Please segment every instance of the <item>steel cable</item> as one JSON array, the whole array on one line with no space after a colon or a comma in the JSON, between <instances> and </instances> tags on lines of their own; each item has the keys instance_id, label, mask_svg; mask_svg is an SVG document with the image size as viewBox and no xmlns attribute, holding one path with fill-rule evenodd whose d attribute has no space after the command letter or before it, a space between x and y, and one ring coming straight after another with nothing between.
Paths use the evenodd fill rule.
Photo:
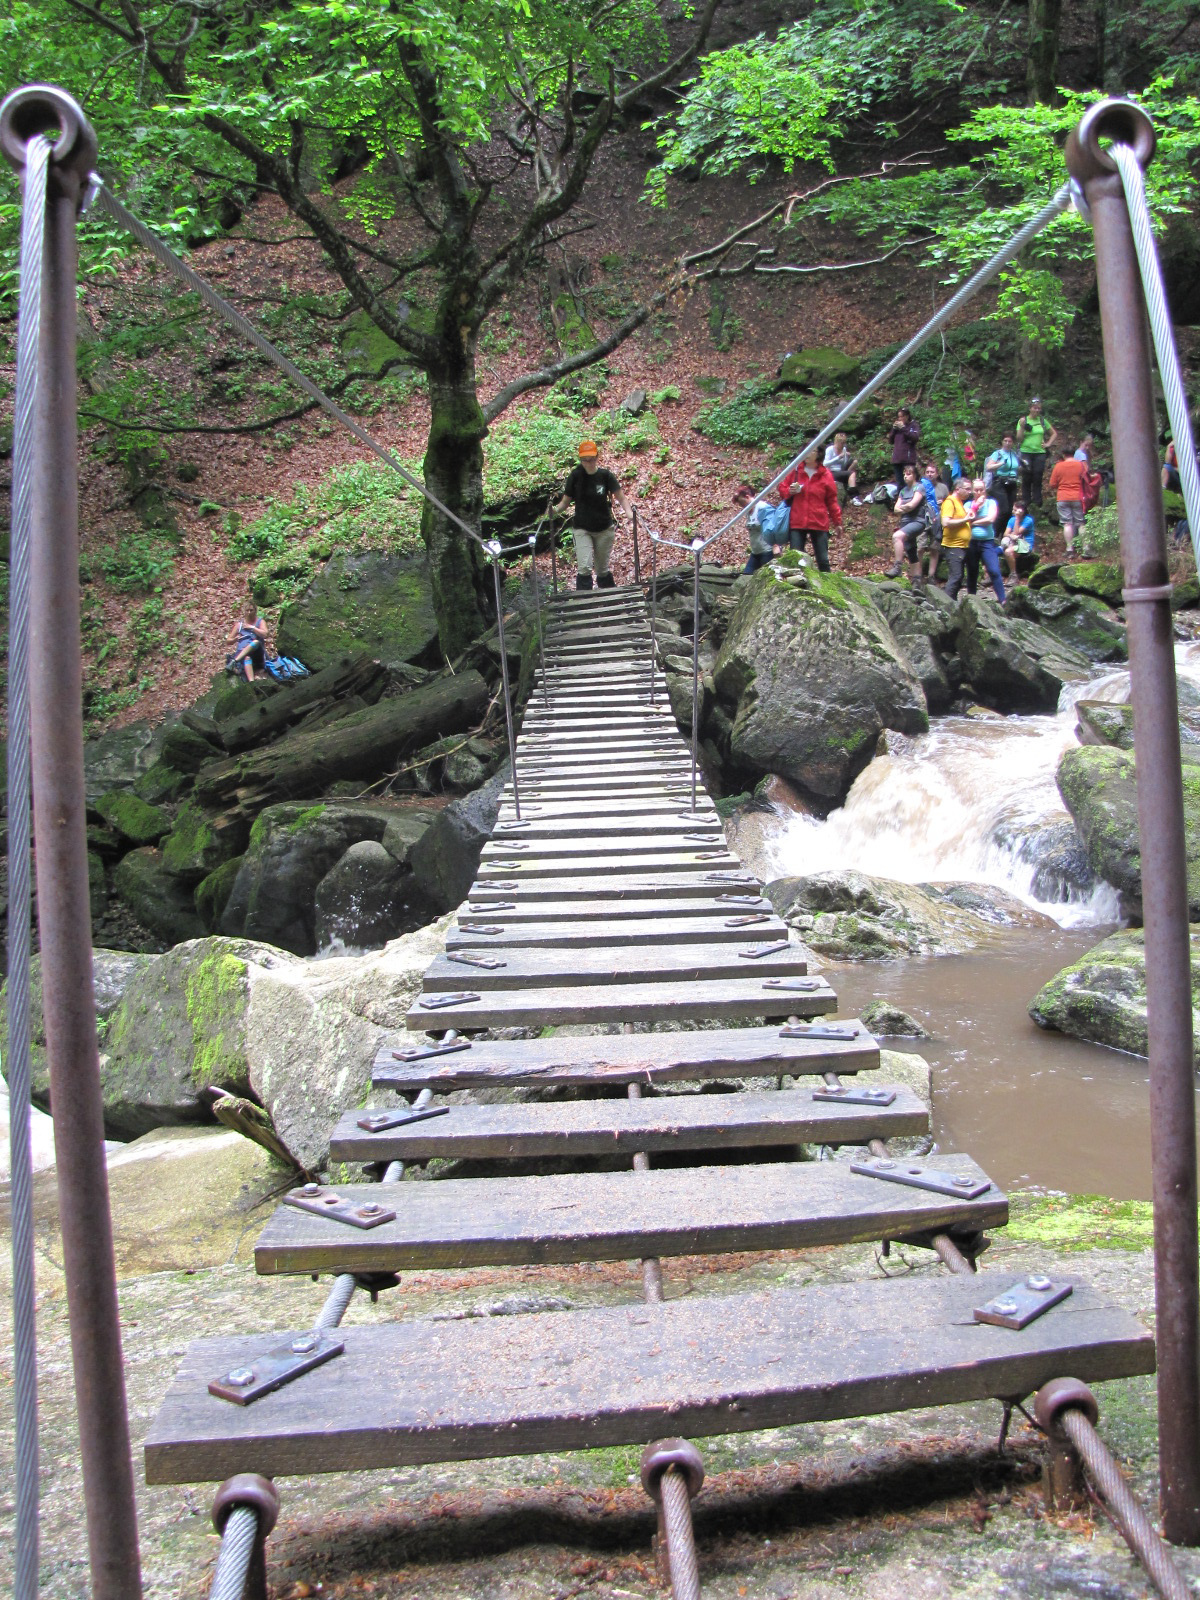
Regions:
<instances>
[{"instance_id":1,"label":"steel cable","mask_svg":"<svg viewBox=\"0 0 1200 1600\"><path fill-rule=\"evenodd\" d=\"M670 1572L673 1600L701 1600L701 1595L688 1484L684 1473L677 1465L670 1465L663 1474L660 1483L664 1528Z\"/></svg>"},{"instance_id":2,"label":"steel cable","mask_svg":"<svg viewBox=\"0 0 1200 1600\"><path fill-rule=\"evenodd\" d=\"M30 555L43 252L50 141L38 134L26 146L20 257L10 579L8 826L9 897L8 924L8 1079L10 1130L14 1346L16 1523L14 1600L36 1600L38 1583L38 1481L36 1295L32 1200L30 1041L30 963L31 959L29 619Z\"/></svg>"},{"instance_id":3,"label":"steel cable","mask_svg":"<svg viewBox=\"0 0 1200 1600\"><path fill-rule=\"evenodd\" d=\"M1124 1479L1115 1460L1083 1411L1069 1407L1060 1413L1057 1423L1080 1456L1100 1495L1112 1514L1125 1540L1165 1600L1190 1600L1191 1591L1149 1518Z\"/></svg>"},{"instance_id":4,"label":"steel cable","mask_svg":"<svg viewBox=\"0 0 1200 1600\"><path fill-rule=\"evenodd\" d=\"M1174 439L1193 552L1200 567L1200 475L1189 413L1146 194L1142 168L1132 147L1117 142L1107 151L1117 166L1125 194L1166 407Z\"/></svg>"},{"instance_id":5,"label":"steel cable","mask_svg":"<svg viewBox=\"0 0 1200 1600\"><path fill-rule=\"evenodd\" d=\"M250 1565L258 1542L258 1513L248 1506L235 1506L226 1519L210 1594L210 1600L242 1600Z\"/></svg>"}]
</instances>

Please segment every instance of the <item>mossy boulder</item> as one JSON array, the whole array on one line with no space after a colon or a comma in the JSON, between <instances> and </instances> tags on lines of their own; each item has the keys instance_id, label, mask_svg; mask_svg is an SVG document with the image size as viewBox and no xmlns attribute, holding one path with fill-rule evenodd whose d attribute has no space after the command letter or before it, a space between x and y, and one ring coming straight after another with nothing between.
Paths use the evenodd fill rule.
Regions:
<instances>
[{"instance_id":1,"label":"mossy boulder","mask_svg":"<svg viewBox=\"0 0 1200 1600\"><path fill-rule=\"evenodd\" d=\"M1099 561L1085 561L1076 563L1063 563L1057 574L1058 581L1067 592L1092 595L1113 607L1120 606L1123 583L1122 569L1118 563Z\"/></svg>"},{"instance_id":2,"label":"mossy boulder","mask_svg":"<svg viewBox=\"0 0 1200 1600\"><path fill-rule=\"evenodd\" d=\"M1095 664L1128 660L1128 647L1125 626L1118 616L1102 601L1087 593L1073 593L1059 587L1037 590L1022 586L1010 590L1004 609L1009 619L1022 619L1035 623L1072 650L1080 652Z\"/></svg>"},{"instance_id":3,"label":"mossy boulder","mask_svg":"<svg viewBox=\"0 0 1200 1600\"><path fill-rule=\"evenodd\" d=\"M263 940L300 955L311 955L317 950L315 897L318 885L351 846L363 840L380 841L395 812L386 806L364 804L287 802L267 807L256 820L217 926L225 934Z\"/></svg>"},{"instance_id":4,"label":"mossy boulder","mask_svg":"<svg viewBox=\"0 0 1200 1600\"><path fill-rule=\"evenodd\" d=\"M1142 918L1140 841L1138 830L1136 766L1132 754L1120 748L1096 745L1067 749L1057 769L1057 785L1088 853L1089 862L1097 876L1118 890L1124 915L1137 922ZM1189 917L1200 921L1200 766L1186 761L1182 766Z\"/></svg>"},{"instance_id":5,"label":"mossy boulder","mask_svg":"<svg viewBox=\"0 0 1200 1600\"><path fill-rule=\"evenodd\" d=\"M131 789L138 777L158 759L164 728L145 721L138 721L86 741L84 748L85 795L89 806L94 806L99 799L113 791Z\"/></svg>"},{"instance_id":6,"label":"mossy boulder","mask_svg":"<svg viewBox=\"0 0 1200 1600\"><path fill-rule=\"evenodd\" d=\"M861 368L860 360L832 347L815 347L786 355L782 361L777 382L779 388L819 389L846 389L857 382Z\"/></svg>"},{"instance_id":7,"label":"mossy boulder","mask_svg":"<svg viewBox=\"0 0 1200 1600\"><path fill-rule=\"evenodd\" d=\"M882 729L918 733L928 729L928 711L922 686L865 585L843 574L818 572L815 566L781 560L762 569L744 586L715 665L713 682L718 700L732 718L731 759L740 770L760 776L775 772L824 802L840 802L872 756Z\"/></svg>"},{"instance_id":8,"label":"mossy boulder","mask_svg":"<svg viewBox=\"0 0 1200 1600\"><path fill-rule=\"evenodd\" d=\"M412 906L418 897L411 871L395 859L381 843L367 839L350 846L318 884L314 896L316 945L322 951L336 945L349 950L380 947L412 923Z\"/></svg>"},{"instance_id":9,"label":"mossy boulder","mask_svg":"<svg viewBox=\"0 0 1200 1600\"><path fill-rule=\"evenodd\" d=\"M962 676L955 639L959 619L957 605L939 589L932 587L917 595L906 585L885 580L872 585L872 598L885 617L903 654L920 681L930 713L944 712L951 706L961 685Z\"/></svg>"},{"instance_id":10,"label":"mossy boulder","mask_svg":"<svg viewBox=\"0 0 1200 1600\"><path fill-rule=\"evenodd\" d=\"M1075 706L1077 719L1076 736L1083 745L1108 745L1128 751L1134 749L1134 722L1132 705L1100 701L1079 700ZM1200 760L1200 708L1180 705L1179 734L1182 755L1185 761Z\"/></svg>"},{"instance_id":11,"label":"mossy boulder","mask_svg":"<svg viewBox=\"0 0 1200 1600\"><path fill-rule=\"evenodd\" d=\"M87 860L89 891L89 907L93 924L103 916L108 904L108 894L104 862L98 854L90 850L87 853Z\"/></svg>"},{"instance_id":12,"label":"mossy boulder","mask_svg":"<svg viewBox=\"0 0 1200 1600\"><path fill-rule=\"evenodd\" d=\"M1035 624L1009 619L992 600L973 595L959 598L955 640L964 678L971 685L976 696L987 705L1005 712L1042 712L1055 710L1064 681L1085 676L1091 665L1086 656L1063 645Z\"/></svg>"},{"instance_id":13,"label":"mossy boulder","mask_svg":"<svg viewBox=\"0 0 1200 1600\"><path fill-rule=\"evenodd\" d=\"M1019 926L1052 928L1050 921L1003 892L960 885L911 885L874 877L852 870L812 874L803 878L778 879L766 885L765 892L781 918L798 930L805 944L827 957L844 960L897 959L909 956L958 954L997 944L997 928Z\"/></svg>"},{"instance_id":14,"label":"mossy boulder","mask_svg":"<svg viewBox=\"0 0 1200 1600\"><path fill-rule=\"evenodd\" d=\"M211 933L215 931L233 888L242 859L238 856L225 861L197 884L194 895L195 907L206 932Z\"/></svg>"},{"instance_id":15,"label":"mossy boulder","mask_svg":"<svg viewBox=\"0 0 1200 1600\"><path fill-rule=\"evenodd\" d=\"M1075 963L1062 970L1046 984L1029 1006L1029 1014L1038 1026L1144 1057L1148 1051L1145 942L1143 929L1131 929L1112 934ZM1194 1063L1200 1068L1200 1009L1196 1009L1196 998L1200 998L1200 928L1193 926L1191 933L1191 960L1193 1003Z\"/></svg>"},{"instance_id":16,"label":"mossy boulder","mask_svg":"<svg viewBox=\"0 0 1200 1600\"><path fill-rule=\"evenodd\" d=\"M1170 601L1172 610L1188 609L1200 606L1200 579L1193 575L1174 585Z\"/></svg>"},{"instance_id":17,"label":"mossy boulder","mask_svg":"<svg viewBox=\"0 0 1200 1600\"><path fill-rule=\"evenodd\" d=\"M151 955L97 947L92 950L93 998L97 1024L98 1039L102 1049L109 1019L119 1003L128 984L156 958ZM46 1045L43 1008L41 954L33 954L30 965L30 1012L31 1087L34 1103L44 1110L49 1107L49 1078L46 1063ZM6 1060L8 1051L7 984L0 988L0 1060Z\"/></svg>"},{"instance_id":18,"label":"mossy boulder","mask_svg":"<svg viewBox=\"0 0 1200 1600\"><path fill-rule=\"evenodd\" d=\"M143 927L166 945L198 938L204 931L195 909L191 889L164 868L161 851L148 847L130 851L117 865L112 874L112 890Z\"/></svg>"},{"instance_id":19,"label":"mossy boulder","mask_svg":"<svg viewBox=\"0 0 1200 1600\"><path fill-rule=\"evenodd\" d=\"M176 800L192 788L194 775L176 770L160 758L137 778L133 786L133 793L142 800L153 806Z\"/></svg>"},{"instance_id":20,"label":"mossy boulder","mask_svg":"<svg viewBox=\"0 0 1200 1600\"><path fill-rule=\"evenodd\" d=\"M181 808L173 828L162 847L163 866L167 872L186 883L196 885L225 862L240 855L246 847L249 830L248 822L239 811L215 816L207 812L195 801L189 801Z\"/></svg>"},{"instance_id":21,"label":"mossy boulder","mask_svg":"<svg viewBox=\"0 0 1200 1600\"><path fill-rule=\"evenodd\" d=\"M109 826L132 845L139 846L154 844L170 831L172 824L169 814L128 792L113 791L98 798L92 808Z\"/></svg>"},{"instance_id":22,"label":"mossy boulder","mask_svg":"<svg viewBox=\"0 0 1200 1600\"><path fill-rule=\"evenodd\" d=\"M251 1092L246 1033L250 963L258 967L293 960L285 953L250 941L209 938L185 942L149 963L132 977L109 1021L100 1062L106 1131L110 1137L132 1138L163 1125L209 1120L208 1088L219 1087L243 1096Z\"/></svg>"},{"instance_id":23,"label":"mossy boulder","mask_svg":"<svg viewBox=\"0 0 1200 1600\"><path fill-rule=\"evenodd\" d=\"M334 554L301 598L284 609L278 628L279 653L300 658L312 671L321 670L349 648L369 651L385 663L412 661L428 653L438 640L429 570L424 558L374 551Z\"/></svg>"}]
</instances>

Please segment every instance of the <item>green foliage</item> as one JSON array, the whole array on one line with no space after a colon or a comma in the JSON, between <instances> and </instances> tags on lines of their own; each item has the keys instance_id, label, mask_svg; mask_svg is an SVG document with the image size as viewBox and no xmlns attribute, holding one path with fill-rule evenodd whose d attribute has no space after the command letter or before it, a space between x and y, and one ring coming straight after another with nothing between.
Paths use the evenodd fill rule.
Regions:
<instances>
[{"instance_id":1,"label":"green foliage","mask_svg":"<svg viewBox=\"0 0 1200 1600\"><path fill-rule=\"evenodd\" d=\"M1087 514L1079 545L1080 553L1089 558L1116 560L1120 555L1120 539L1117 506L1114 500L1108 506L1092 508Z\"/></svg>"},{"instance_id":2,"label":"green foliage","mask_svg":"<svg viewBox=\"0 0 1200 1600\"><path fill-rule=\"evenodd\" d=\"M828 403L789 393L777 392L771 380L756 380L742 385L728 400L715 400L704 406L691 425L713 443L721 447L735 446L761 449L775 443L800 444L799 435L807 429L817 431L828 414Z\"/></svg>"},{"instance_id":3,"label":"green foliage","mask_svg":"<svg viewBox=\"0 0 1200 1600\"><path fill-rule=\"evenodd\" d=\"M99 558L100 568L109 586L121 593L157 591L168 580L174 569L174 555L172 546L160 535L146 529L137 529L122 535L117 546L102 553Z\"/></svg>"}]
</instances>

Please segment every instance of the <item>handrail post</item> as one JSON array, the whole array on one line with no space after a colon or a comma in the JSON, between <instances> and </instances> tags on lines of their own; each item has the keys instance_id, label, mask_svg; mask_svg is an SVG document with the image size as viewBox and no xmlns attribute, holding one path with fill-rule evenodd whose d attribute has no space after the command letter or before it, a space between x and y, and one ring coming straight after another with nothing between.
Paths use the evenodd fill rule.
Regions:
<instances>
[{"instance_id":1,"label":"handrail post","mask_svg":"<svg viewBox=\"0 0 1200 1600\"><path fill-rule=\"evenodd\" d=\"M692 541L693 557L693 669L691 747L691 789L690 812L696 814L700 701L699 647L700 641L700 571L703 543L699 538Z\"/></svg>"},{"instance_id":2,"label":"handrail post","mask_svg":"<svg viewBox=\"0 0 1200 1600\"><path fill-rule=\"evenodd\" d=\"M637 506L633 506L631 510L631 518L634 566L634 582L640 586L641 582L641 569L640 560L638 516Z\"/></svg>"},{"instance_id":3,"label":"handrail post","mask_svg":"<svg viewBox=\"0 0 1200 1600\"><path fill-rule=\"evenodd\" d=\"M54 1128L61 1237L69 1316L93 1597L97 1600L137 1600L141 1593L136 1514L108 1191L94 998L84 803L76 448L76 219L97 152L95 136L79 106L61 90L34 85L14 92L0 109L0 143L13 166L23 167L27 142L39 132L58 136L50 163L45 235L31 495L30 648L31 759L44 1017Z\"/></svg>"},{"instance_id":4,"label":"handrail post","mask_svg":"<svg viewBox=\"0 0 1200 1600\"><path fill-rule=\"evenodd\" d=\"M493 571L502 685L513 794L514 811L517 820L521 820L521 810L514 727L504 623L502 582L500 574L500 563L502 547L498 540L491 540L485 546Z\"/></svg>"},{"instance_id":5,"label":"handrail post","mask_svg":"<svg viewBox=\"0 0 1200 1600\"><path fill-rule=\"evenodd\" d=\"M1185 842L1178 717L1165 525L1157 452L1150 340L1128 207L1116 165L1100 144L1101 138L1131 144L1144 168L1155 151L1155 131L1143 112L1129 102L1108 100L1091 107L1067 142L1066 161L1074 181L1081 186L1093 227L1118 504L1129 645L1144 910L1153 1186L1160 1498L1165 1536L1173 1543L1200 1544L1200 1282L1198 1278L1197 1188L1190 951Z\"/></svg>"}]
</instances>

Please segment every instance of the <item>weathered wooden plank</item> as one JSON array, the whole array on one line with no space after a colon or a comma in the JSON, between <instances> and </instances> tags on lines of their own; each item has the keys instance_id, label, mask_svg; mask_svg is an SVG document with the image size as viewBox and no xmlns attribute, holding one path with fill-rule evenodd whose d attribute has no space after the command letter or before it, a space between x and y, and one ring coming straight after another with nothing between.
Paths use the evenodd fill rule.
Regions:
<instances>
[{"instance_id":1,"label":"weathered wooden plank","mask_svg":"<svg viewBox=\"0 0 1200 1600\"><path fill-rule=\"evenodd\" d=\"M654 814L640 813L628 816L606 811L597 805L590 813L585 806L575 815L539 816L533 813L533 806L522 805L520 820L511 806L502 813L493 837L498 843L510 838L532 842L552 838L589 840L600 832L612 838L627 836L649 836L665 840L681 837L689 831L702 831L709 818L708 812L689 819L684 813L685 801L679 801L679 808ZM529 824L518 829L507 824L517 821ZM719 863L715 863L718 870L727 870Z\"/></svg>"},{"instance_id":2,"label":"weathered wooden plank","mask_svg":"<svg viewBox=\"0 0 1200 1600\"><path fill-rule=\"evenodd\" d=\"M549 1086L556 1088L667 1084L681 1081L812 1075L832 1071L847 1075L879 1068L879 1045L857 1019L839 1019L838 1026L855 1032L850 1040L811 1040L783 1036L777 1026L654 1033L548 1037L520 1041L475 1040L466 1048L444 1056L411 1061L397 1059L394 1050L414 1048L409 1036L397 1033L381 1047L372 1066L373 1085L409 1094L428 1086L440 1093L466 1088Z\"/></svg>"},{"instance_id":3,"label":"weathered wooden plank","mask_svg":"<svg viewBox=\"0 0 1200 1600\"><path fill-rule=\"evenodd\" d=\"M614 894L606 898L569 898L548 900L535 896L521 896L489 886L482 894L473 896L458 909L461 917L516 927L523 924L545 925L572 924L579 928L599 920L613 921L679 918L719 918L731 920L749 915L775 916L771 903L761 896L754 906L743 907L714 899L711 884L706 893L672 895L667 892L670 886L664 878L661 896L635 895L625 900ZM745 924L754 933L760 924ZM605 885L591 884L597 892ZM498 902L504 909L494 909Z\"/></svg>"},{"instance_id":4,"label":"weathered wooden plank","mask_svg":"<svg viewBox=\"0 0 1200 1600\"><path fill-rule=\"evenodd\" d=\"M746 874L747 882L715 882L710 874L652 874L630 873L619 879L603 877L597 879L567 875L552 879L534 879L524 882L508 877L501 881L514 887L500 890L494 882L474 883L468 897L468 905L496 900L513 901L519 906L523 903L570 900L603 903L604 915L618 914L609 904L632 899L643 903L659 894L667 901L697 896L711 903L721 894L727 893L738 898L728 902L731 916L761 910L771 912L773 908L755 881ZM571 915L583 915L581 908Z\"/></svg>"},{"instance_id":5,"label":"weathered wooden plank","mask_svg":"<svg viewBox=\"0 0 1200 1600\"><path fill-rule=\"evenodd\" d=\"M708 848L684 841L672 850L653 838L629 841L607 840L608 849L580 845L578 841L539 841L510 866L511 856L498 844L491 855L485 853L481 860L481 882L491 875L520 877L561 876L566 869L577 875L607 874L630 866L639 871L695 871L707 867L740 868L739 860L726 852L721 856L719 842ZM554 845L555 853L543 855L543 845Z\"/></svg>"},{"instance_id":6,"label":"weathered wooden plank","mask_svg":"<svg viewBox=\"0 0 1200 1600\"><path fill-rule=\"evenodd\" d=\"M626 945L686 942L694 943L707 942L745 945L750 941L773 942L787 937L788 925L773 917L749 928L730 925L733 920L727 916L666 917L620 920L529 921L508 923L507 914L500 911L491 917L462 915L462 921L449 929L446 940L447 950L474 950L541 947L566 949L575 947L618 948ZM477 931L481 927L501 930L489 934Z\"/></svg>"},{"instance_id":7,"label":"weathered wooden plank","mask_svg":"<svg viewBox=\"0 0 1200 1600\"><path fill-rule=\"evenodd\" d=\"M360 1128L361 1108L346 1112L332 1132L330 1157L343 1162L370 1163L393 1160L464 1159L610 1155L626 1153L748 1148L798 1143L866 1145L869 1140L921 1136L929 1130L929 1110L913 1091L897 1085L893 1104L875 1107L842 1105L815 1099L812 1087L763 1092L675 1094L631 1101L624 1097L512 1105L454 1105L436 1118L373 1134Z\"/></svg>"},{"instance_id":8,"label":"weathered wooden plank","mask_svg":"<svg viewBox=\"0 0 1200 1600\"><path fill-rule=\"evenodd\" d=\"M527 990L486 990L475 982L475 974L465 970L454 993L474 993L477 999L435 1006L444 996L429 994L418 999L405 1016L409 1030L449 1029L474 1030L520 1026L542 1027L575 1024L782 1018L791 1015L810 1017L831 1013L837 1010L837 996L827 987L799 992L768 988L763 978L754 976L690 983L654 982L531 988Z\"/></svg>"},{"instance_id":9,"label":"weathered wooden plank","mask_svg":"<svg viewBox=\"0 0 1200 1600\"><path fill-rule=\"evenodd\" d=\"M253 1363L263 1350L287 1342L289 1335L228 1335L191 1344L144 1444L149 1484L217 1481L247 1470L274 1477L648 1442L665 1434L701 1437L1031 1393L1054 1377L1070 1375L1090 1384L1154 1371L1154 1339L1131 1314L1079 1281L1070 1297L1019 1332L973 1322L972 1308L1010 1288L1017 1274L990 1272L967 1279L874 1282L602 1308L445 1322L399 1321L342 1329L346 1353L248 1407L235 1407L206 1393L211 1377Z\"/></svg>"},{"instance_id":10,"label":"weathered wooden plank","mask_svg":"<svg viewBox=\"0 0 1200 1600\"><path fill-rule=\"evenodd\" d=\"M1008 1220L1008 1199L994 1185L973 1201L855 1174L846 1162L774 1162L754 1164L409 1183L397 1200L397 1217L368 1230L351 1229L333 1219L282 1205L267 1222L254 1248L258 1273L431 1270L446 1267L542 1264L815 1247L900 1237L925 1230L977 1232L1003 1225ZM938 1155L938 1168L985 1182L987 1177L968 1157ZM336 1185L337 1192L357 1203L379 1200L379 1185Z\"/></svg>"},{"instance_id":11,"label":"weathered wooden plank","mask_svg":"<svg viewBox=\"0 0 1200 1600\"><path fill-rule=\"evenodd\" d=\"M518 746L518 757L550 752L557 758L573 755L578 759L587 759L594 755L639 754L649 767L658 754L676 755L688 749L678 732L656 735L653 739L635 738L626 733L605 733L600 731L581 729L552 739L548 734L524 734Z\"/></svg>"},{"instance_id":12,"label":"weathered wooden plank","mask_svg":"<svg viewBox=\"0 0 1200 1600\"><path fill-rule=\"evenodd\" d=\"M680 808L674 796L682 791L682 785L677 786L660 796L636 794L630 796L614 794L601 804L590 798L560 799L547 797L535 804L522 805L522 816L545 821L589 815L594 818L601 815L606 819L616 817L639 818L652 826L664 816L675 818ZM501 798L499 815L501 823L509 817L516 821L512 801ZM701 789L696 797L707 813L716 818L715 807Z\"/></svg>"},{"instance_id":13,"label":"weathered wooden plank","mask_svg":"<svg viewBox=\"0 0 1200 1600\"><path fill-rule=\"evenodd\" d=\"M614 794L643 794L672 798L687 781L687 771L646 775L635 772L615 773L605 768L602 774L594 770L588 775L566 779L549 774L543 769L523 770L518 766L521 798L540 799L604 798ZM506 785L504 793L508 798L511 785Z\"/></svg>"},{"instance_id":14,"label":"weathered wooden plank","mask_svg":"<svg viewBox=\"0 0 1200 1600\"><path fill-rule=\"evenodd\" d=\"M779 953L750 959L739 954L741 949L757 950L772 942L756 941L738 945L681 943L623 950L616 971L610 950L512 949L495 958L505 963L497 969L475 968L438 955L425 972L423 982L425 993L452 990L527 990L620 984L675 983L679 985L702 984L725 979L803 977L808 970L797 946L789 945Z\"/></svg>"}]
</instances>

